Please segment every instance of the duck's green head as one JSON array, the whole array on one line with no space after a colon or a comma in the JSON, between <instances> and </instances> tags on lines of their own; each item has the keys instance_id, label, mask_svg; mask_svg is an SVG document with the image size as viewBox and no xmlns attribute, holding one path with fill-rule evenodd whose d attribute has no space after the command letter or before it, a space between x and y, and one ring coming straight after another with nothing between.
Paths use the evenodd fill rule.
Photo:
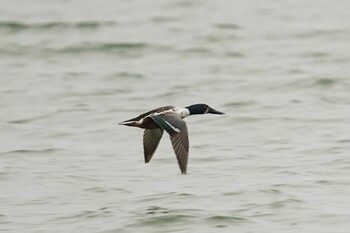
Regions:
<instances>
[{"instance_id":1,"label":"duck's green head","mask_svg":"<svg viewBox=\"0 0 350 233\"><path fill-rule=\"evenodd\" d=\"M185 108L189 109L190 115L201 114L205 114L209 113L214 114L225 114L225 113L218 111L212 108L205 104L193 104L195 105L191 105Z\"/></svg>"}]
</instances>

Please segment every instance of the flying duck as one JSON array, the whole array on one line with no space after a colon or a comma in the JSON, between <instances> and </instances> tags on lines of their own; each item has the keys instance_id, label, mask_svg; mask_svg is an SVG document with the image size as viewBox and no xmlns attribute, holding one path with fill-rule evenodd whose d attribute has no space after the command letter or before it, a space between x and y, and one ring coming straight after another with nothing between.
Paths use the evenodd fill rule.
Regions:
<instances>
[{"instance_id":1,"label":"flying duck","mask_svg":"<svg viewBox=\"0 0 350 233\"><path fill-rule=\"evenodd\" d=\"M144 131L143 138L144 158L146 164L150 161L158 146L164 130L170 135L170 139L182 174L186 174L189 148L189 144L188 133L186 123L183 119L190 115L205 114L209 113L214 114L225 114L214 109L205 104L195 104L184 108L172 106L168 106L160 107L142 114L134 118L118 123L122 125L137 127L145 129Z\"/></svg>"}]
</instances>

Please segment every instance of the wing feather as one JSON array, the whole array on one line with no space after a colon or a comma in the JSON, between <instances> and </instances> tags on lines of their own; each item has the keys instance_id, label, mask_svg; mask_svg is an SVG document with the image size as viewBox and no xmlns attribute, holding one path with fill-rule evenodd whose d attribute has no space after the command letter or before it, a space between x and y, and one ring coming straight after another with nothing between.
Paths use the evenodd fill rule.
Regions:
<instances>
[{"instance_id":1,"label":"wing feather","mask_svg":"<svg viewBox=\"0 0 350 233\"><path fill-rule=\"evenodd\" d=\"M151 118L162 128L169 133L173 148L182 174L186 174L187 170L189 147L188 132L186 122L182 119L176 114L172 113L167 113L169 114L165 114L154 116Z\"/></svg>"},{"instance_id":2,"label":"wing feather","mask_svg":"<svg viewBox=\"0 0 350 233\"><path fill-rule=\"evenodd\" d=\"M154 154L159 144L161 138L163 134L163 129L159 128L155 129L147 129L144 131L143 138L144 155L145 163L147 163L150 161Z\"/></svg>"},{"instance_id":3,"label":"wing feather","mask_svg":"<svg viewBox=\"0 0 350 233\"><path fill-rule=\"evenodd\" d=\"M186 174L187 170L188 157L189 147L188 135L187 131L185 132L182 131L182 132L174 134L171 136L170 137L178 162L180 169L183 174Z\"/></svg>"}]
</instances>

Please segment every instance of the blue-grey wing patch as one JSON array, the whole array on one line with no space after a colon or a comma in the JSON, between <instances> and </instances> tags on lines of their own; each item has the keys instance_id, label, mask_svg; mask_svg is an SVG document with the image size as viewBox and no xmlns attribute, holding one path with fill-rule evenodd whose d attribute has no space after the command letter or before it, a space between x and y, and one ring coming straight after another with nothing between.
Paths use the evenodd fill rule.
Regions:
<instances>
[{"instance_id":1,"label":"blue-grey wing patch","mask_svg":"<svg viewBox=\"0 0 350 233\"><path fill-rule=\"evenodd\" d=\"M161 138L163 134L163 129L159 128L155 129L146 129L144 132L143 137L143 141L144 155L145 163L148 163L151 159L155 152L159 144Z\"/></svg>"},{"instance_id":2,"label":"blue-grey wing patch","mask_svg":"<svg viewBox=\"0 0 350 233\"><path fill-rule=\"evenodd\" d=\"M169 133L173 148L177 158L180 169L183 174L186 174L187 168L189 145L188 134L186 122L176 114L170 113L168 114L158 115L152 116L152 119L162 128Z\"/></svg>"}]
</instances>

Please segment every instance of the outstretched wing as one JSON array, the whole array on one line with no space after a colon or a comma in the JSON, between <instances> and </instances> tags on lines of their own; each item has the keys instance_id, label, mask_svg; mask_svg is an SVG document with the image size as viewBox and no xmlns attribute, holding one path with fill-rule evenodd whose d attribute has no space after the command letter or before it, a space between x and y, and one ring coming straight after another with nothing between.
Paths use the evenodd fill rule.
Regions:
<instances>
[{"instance_id":1,"label":"outstretched wing","mask_svg":"<svg viewBox=\"0 0 350 233\"><path fill-rule=\"evenodd\" d=\"M150 161L158 146L161 138L163 134L163 130L162 128L159 128L155 129L147 129L144 131L143 138L143 143L144 153L145 163L147 163Z\"/></svg>"},{"instance_id":2,"label":"outstretched wing","mask_svg":"<svg viewBox=\"0 0 350 233\"><path fill-rule=\"evenodd\" d=\"M176 155L179 166L182 174L186 174L187 168L189 145L188 134L186 122L177 115L178 114L170 113L169 114L155 115L151 117L160 127L169 133L173 148Z\"/></svg>"},{"instance_id":3,"label":"outstretched wing","mask_svg":"<svg viewBox=\"0 0 350 233\"><path fill-rule=\"evenodd\" d=\"M189 149L189 143L187 130L187 128L185 132L183 132L177 133L170 136L171 141L177 158L180 169L182 173L182 174L186 174L187 170L188 155Z\"/></svg>"}]
</instances>

